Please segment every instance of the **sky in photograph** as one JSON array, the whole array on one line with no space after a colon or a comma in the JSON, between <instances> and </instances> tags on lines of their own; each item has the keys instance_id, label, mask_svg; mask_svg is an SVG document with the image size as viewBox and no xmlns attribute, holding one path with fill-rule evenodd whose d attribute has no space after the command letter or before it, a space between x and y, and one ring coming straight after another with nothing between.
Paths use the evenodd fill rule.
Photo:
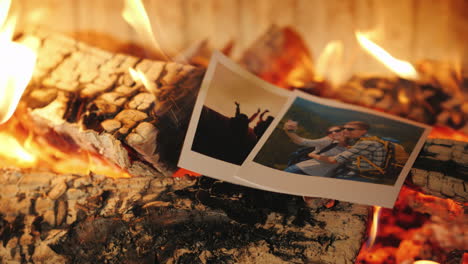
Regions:
<instances>
[{"instance_id":1,"label":"sky in photograph","mask_svg":"<svg viewBox=\"0 0 468 264\"><path fill-rule=\"evenodd\" d=\"M204 105L226 116L231 117L235 115L235 101L240 102L241 113L245 114L249 117L259 109L263 112L266 109L270 110L270 114L274 116L280 111L287 99L286 98L273 93L261 87L247 78L236 73L230 70L221 64L217 64L211 84L208 90ZM250 124L251 127L255 126L257 119ZM267 118L268 114L263 117Z\"/></svg>"}]
</instances>

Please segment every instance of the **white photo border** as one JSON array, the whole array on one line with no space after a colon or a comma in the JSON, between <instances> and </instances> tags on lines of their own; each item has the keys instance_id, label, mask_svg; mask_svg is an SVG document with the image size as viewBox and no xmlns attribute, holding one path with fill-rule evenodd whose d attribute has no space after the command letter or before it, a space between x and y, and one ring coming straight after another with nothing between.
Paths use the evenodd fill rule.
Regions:
<instances>
[{"instance_id":1,"label":"white photo border","mask_svg":"<svg viewBox=\"0 0 468 264\"><path fill-rule=\"evenodd\" d=\"M368 205L375 205L390 208L394 205L404 181L412 166L426 139L432 127L416 122L388 114L375 111L362 107L342 103L334 100L321 98L295 90L293 94L254 148L244 162L236 175L239 181L267 190L272 190L277 192L303 196L319 197L339 200ZM424 130L412 151L408 160L402 170L393 186L372 183L368 183L342 179L319 177L305 177L301 175L282 171L268 167L253 161L256 156L294 102L298 98L302 98L320 104L332 107L351 110L379 116L423 128Z\"/></svg>"},{"instance_id":2,"label":"white photo border","mask_svg":"<svg viewBox=\"0 0 468 264\"><path fill-rule=\"evenodd\" d=\"M257 86L262 88L266 91L284 97L284 103L292 95L291 91L273 85L261 79L244 69L240 66L218 51L214 51L213 53L199 92L192 114L189 126L187 131L178 165L179 167L187 169L203 175L232 183L251 187L258 188L256 185L250 185L249 183L234 177L240 166L202 154L192 150L192 148L198 124L200 120L202 110L211 84L214 77L217 65L221 64L230 70L251 82Z\"/></svg>"}]
</instances>

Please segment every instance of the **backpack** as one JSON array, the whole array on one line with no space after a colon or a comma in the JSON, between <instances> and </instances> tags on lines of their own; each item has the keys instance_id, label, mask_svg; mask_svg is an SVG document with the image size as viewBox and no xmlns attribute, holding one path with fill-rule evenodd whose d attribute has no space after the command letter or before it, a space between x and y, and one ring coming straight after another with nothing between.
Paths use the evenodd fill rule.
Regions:
<instances>
[{"instance_id":1,"label":"backpack","mask_svg":"<svg viewBox=\"0 0 468 264\"><path fill-rule=\"evenodd\" d=\"M397 141L390 139L377 137L378 136L364 137L359 139L358 141L376 141L382 144L386 151L386 155L383 163L380 167L363 156L358 156L356 160L356 164L358 168L357 172L358 172L360 176L375 179L382 179L384 175L386 178L393 179L398 176L399 173L409 157L409 155L401 144L397 143ZM373 167L372 169L361 169L360 165L362 161L365 161Z\"/></svg>"}]
</instances>

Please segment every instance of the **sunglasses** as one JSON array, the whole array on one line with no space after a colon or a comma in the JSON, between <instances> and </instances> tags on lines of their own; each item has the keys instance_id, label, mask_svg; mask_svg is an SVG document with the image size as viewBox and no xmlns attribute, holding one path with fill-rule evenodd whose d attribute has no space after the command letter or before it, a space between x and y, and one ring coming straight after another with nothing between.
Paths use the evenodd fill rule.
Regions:
<instances>
[{"instance_id":1,"label":"sunglasses","mask_svg":"<svg viewBox=\"0 0 468 264\"><path fill-rule=\"evenodd\" d=\"M338 133L344 130L342 129L336 129L338 130L333 130L327 131L327 134Z\"/></svg>"},{"instance_id":2,"label":"sunglasses","mask_svg":"<svg viewBox=\"0 0 468 264\"><path fill-rule=\"evenodd\" d=\"M361 129L349 127L345 127L344 129L348 131L361 130Z\"/></svg>"}]
</instances>

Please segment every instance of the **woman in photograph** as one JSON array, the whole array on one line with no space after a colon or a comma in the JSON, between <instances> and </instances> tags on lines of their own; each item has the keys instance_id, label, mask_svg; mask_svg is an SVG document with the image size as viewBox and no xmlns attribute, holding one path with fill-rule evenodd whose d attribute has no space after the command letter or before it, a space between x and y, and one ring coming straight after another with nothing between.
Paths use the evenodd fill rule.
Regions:
<instances>
[{"instance_id":1,"label":"woman in photograph","mask_svg":"<svg viewBox=\"0 0 468 264\"><path fill-rule=\"evenodd\" d=\"M285 124L284 127L285 132L288 136L295 144L306 147L316 147L312 152L314 154L326 156L334 156L346 150L348 145L344 136L342 126L332 126L327 129L325 137L317 139L309 139L303 138L296 134L298 123L289 119ZM298 163L291 165L284 170L287 172L304 175L330 177L333 176L336 169L338 168L339 164L332 164L314 159L310 158L310 159L298 162Z\"/></svg>"}]
</instances>

